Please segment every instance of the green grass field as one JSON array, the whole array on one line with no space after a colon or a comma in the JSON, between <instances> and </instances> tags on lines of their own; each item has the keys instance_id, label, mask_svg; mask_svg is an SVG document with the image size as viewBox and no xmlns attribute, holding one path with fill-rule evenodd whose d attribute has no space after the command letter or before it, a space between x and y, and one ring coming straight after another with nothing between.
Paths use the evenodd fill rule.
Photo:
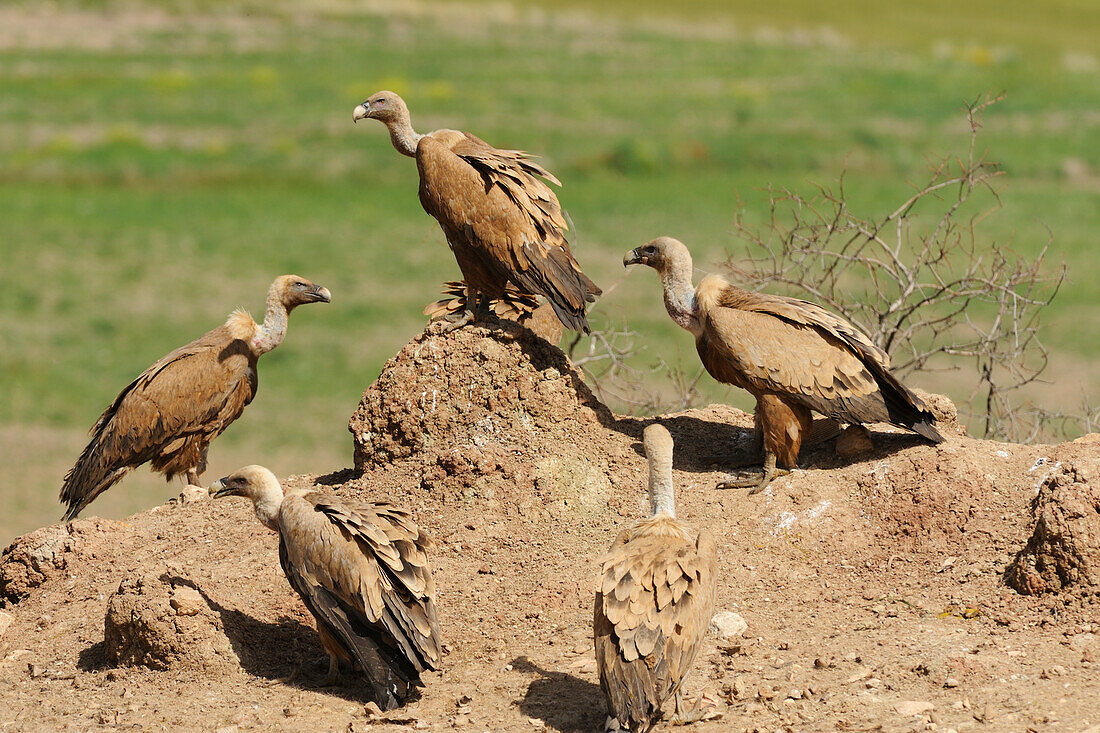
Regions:
<instances>
[{"instance_id":1,"label":"green grass field","mask_svg":"<svg viewBox=\"0 0 1100 733\"><path fill-rule=\"evenodd\" d=\"M766 215L766 185L809 191L844 174L851 205L870 217L886 214L925 178L928 160L965 149L968 138L962 105L990 91L1009 95L988 114L980 143L1007 171L999 212L983 223L983 235L1033 255L1054 235L1051 258L1067 262L1071 278L1050 310L1044 340L1052 348L1051 386L1035 396L1071 410L1100 384L1092 363L1100 353L1100 260L1091 253L1100 223L1100 12L1090 0L1062 0L1042 7L1020 2L977 2L958 12L941 0L909 3L904 11L883 10L889 3L850 0L827 12L806 0L678 3L675 18L657 4L612 2L596 13L577 1L536 12L487 3L357 4L326 1L306 10L289 3L8 4L0 10L0 345L0 542L57 518L59 481L83 445L84 433L121 387L156 358L222 322L236 305L260 314L267 286L278 273L295 272L330 287L334 303L296 312L285 344L262 360L257 400L212 448L208 480L249 462L265 463L280 473L323 472L351 464L346 420L386 359L424 325L420 311L458 271L437 227L418 205L416 166L395 152L378 123L351 125L351 109L369 93L387 87L406 96L419 130L452 127L470 130L498 146L530 149L565 182L559 196L575 224L577 258L607 292L592 316L595 325L626 325L646 336L640 367L662 358L695 369L692 341L666 318L652 272L624 273L621 254L651 236L670 233L690 244L703 270L744 249L731 233L736 211L759 223ZM100 498L89 513L118 516L153 505L177 490L143 469ZM922 375L916 384L965 397L965 372L943 382ZM743 397L707 384L707 396L749 406Z\"/></svg>"}]
</instances>

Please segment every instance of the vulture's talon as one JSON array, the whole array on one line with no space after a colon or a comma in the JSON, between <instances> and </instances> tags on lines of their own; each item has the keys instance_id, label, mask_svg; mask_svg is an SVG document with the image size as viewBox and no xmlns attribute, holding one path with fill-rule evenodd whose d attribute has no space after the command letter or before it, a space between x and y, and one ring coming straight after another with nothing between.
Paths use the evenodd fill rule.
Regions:
<instances>
[{"instance_id":1,"label":"vulture's talon","mask_svg":"<svg viewBox=\"0 0 1100 733\"><path fill-rule=\"evenodd\" d=\"M475 315L471 310L466 310L459 313L442 317L439 319L443 324L441 330L443 334L448 334L465 326L476 321Z\"/></svg>"}]
</instances>

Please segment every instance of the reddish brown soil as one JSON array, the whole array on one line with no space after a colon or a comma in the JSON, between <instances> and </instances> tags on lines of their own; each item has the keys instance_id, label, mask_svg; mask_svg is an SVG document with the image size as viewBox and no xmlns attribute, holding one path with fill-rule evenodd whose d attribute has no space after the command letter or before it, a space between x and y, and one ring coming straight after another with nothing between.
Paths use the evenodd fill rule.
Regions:
<instances>
[{"instance_id":1,"label":"reddish brown soil","mask_svg":"<svg viewBox=\"0 0 1100 733\"><path fill-rule=\"evenodd\" d=\"M639 438L648 419L614 416L595 400L559 351L511 326L494 333L470 326L448 336L424 333L390 361L352 419L356 469L291 477L285 482L406 505L438 542L433 557L445 648L444 669L426 675L422 698L401 711L373 717L352 673L340 687L320 687L327 663L308 614L281 574L275 536L256 522L243 499L176 501L116 523L92 518L27 534L5 552L0 581L10 625L0 615L0 727L4 730L120 729L219 730L600 730L605 717L591 650L590 623L597 562L619 528L644 515L646 482ZM804 467L757 494L712 488L723 475L712 455L738 456L747 447L751 416L724 405L659 417L676 439L676 477L680 518L716 533L721 549L718 607L740 613L749 623L744 638L720 644L710 638L685 686L689 695L714 698L721 716L691 730L1100 731L1100 608L1093 525L1100 443L1096 434L1059 446L1026 446L973 440L948 427L941 447L874 425L871 451L839 459L833 441L803 451ZM1029 589L1058 591L1025 597L1003 582L1010 564Z\"/></svg>"}]
</instances>

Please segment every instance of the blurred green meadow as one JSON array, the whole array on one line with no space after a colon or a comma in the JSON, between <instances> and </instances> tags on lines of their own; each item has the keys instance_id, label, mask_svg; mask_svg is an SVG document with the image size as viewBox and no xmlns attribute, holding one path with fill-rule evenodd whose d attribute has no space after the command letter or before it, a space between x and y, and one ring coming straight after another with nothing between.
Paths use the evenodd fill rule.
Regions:
<instances>
[{"instance_id":1,"label":"blurred green meadow","mask_svg":"<svg viewBox=\"0 0 1100 733\"><path fill-rule=\"evenodd\" d=\"M982 236L1033 256L1052 238L1051 266L1064 259L1071 277L1045 318L1044 341L1052 350L1051 383L1029 395L1051 407L1073 410L1100 386L1093 363L1100 354L1100 259L1093 254L1100 213L1100 11L1093 0L945 2L680 2L557 3L539 8L484 2L195 2L0 4L0 477L0 542L57 519L59 481L84 445L87 430L121 387L154 360L220 323L238 305L259 316L272 277L291 271L330 287L334 302L297 310L283 346L260 360L260 388L252 407L212 446L207 481L254 461L284 474L332 471L352 463L347 419L385 361L424 326L421 310L458 271L436 224L419 208L415 163L396 154L378 123L351 124L351 109L371 92L386 87L406 96L418 130L461 127L497 145L534 151L566 184L559 194L574 223L577 259L606 292L591 316L595 327L628 327L642 334L639 369L663 359L695 373L692 339L666 318L652 272L624 272L622 253L657 234L673 234L691 246L701 271L745 250L731 232L738 211L752 224L767 221L767 185L809 192L844 175L850 205L868 217L888 214L926 178L929 161L967 149L964 102L1004 89L1008 97L989 111L979 143L1006 171L998 209L980 225ZM142 468L105 494L84 513L117 518L160 502L179 490ZM966 370L910 380L924 388L967 397ZM707 397L750 408L750 400L703 379Z\"/></svg>"}]
</instances>

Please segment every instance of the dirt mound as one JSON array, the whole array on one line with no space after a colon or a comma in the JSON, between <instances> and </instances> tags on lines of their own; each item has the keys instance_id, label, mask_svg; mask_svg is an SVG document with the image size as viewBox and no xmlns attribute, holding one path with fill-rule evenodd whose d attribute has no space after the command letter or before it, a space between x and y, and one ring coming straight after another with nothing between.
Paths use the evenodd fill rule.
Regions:
<instances>
[{"instance_id":1,"label":"dirt mound","mask_svg":"<svg viewBox=\"0 0 1100 733\"><path fill-rule=\"evenodd\" d=\"M368 388L348 425L355 441L354 466L360 470L416 455L429 465L459 446L468 445L494 452L526 449L534 439L543 442L584 431L600 419L610 421L611 413L594 397L560 350L513 322L493 320L490 326L472 326L447 334L436 324L411 341L385 365L378 379Z\"/></svg>"},{"instance_id":2,"label":"dirt mound","mask_svg":"<svg viewBox=\"0 0 1100 733\"><path fill-rule=\"evenodd\" d=\"M560 351L515 325L423 332L387 364L351 419L355 469L288 477L283 483L405 505L430 534L444 649L443 670L426 675L422 700L385 716L373 715L353 674L339 687L319 688L327 662L308 613L289 587L277 561L277 541L242 500L175 502L115 523L91 519L38 531L16 541L0 560L0 582L11 624L0 639L0 723L15 729L164 726L174 729L384 730L431 729L592 731L605 720L591 643L591 611L598 561L618 531L647 511L641 431L658 418L675 438L674 474L679 517L716 535L721 547L717 609L744 619L744 636L708 640L685 687L690 697L706 694L723 718L696 724L693 731L862 729L867 730L1076 730L1095 725L1100 596L1083 583L1097 571L1095 556L1079 551L1072 589L1055 565L1028 561L1053 594L1023 596L1004 584L1005 571L1025 546L1037 548L1027 557L1054 557L1053 536L1096 537L1086 503L1096 487L1096 440L1053 446L1023 446L974 440L952 429L939 447L885 426L872 426L870 440L838 456L835 439L804 449L802 467L757 494L716 490L724 458L742 460L751 442L752 416L720 404L651 419L614 415L598 403ZM1033 534L1047 513L1064 518L1067 529ZM937 412L949 420L950 406L936 399Z\"/></svg>"},{"instance_id":3,"label":"dirt mound","mask_svg":"<svg viewBox=\"0 0 1100 733\"><path fill-rule=\"evenodd\" d=\"M218 616L208 605L199 590L185 581L174 579L167 574L153 572L123 580L118 589L108 600L104 627L106 659L116 665L139 665L154 669L166 669L170 666L185 666L201 672L223 663L233 651Z\"/></svg>"},{"instance_id":4,"label":"dirt mound","mask_svg":"<svg viewBox=\"0 0 1100 733\"><path fill-rule=\"evenodd\" d=\"M1007 583L1021 593L1034 594L1056 591L1075 586L1100 586L1100 441L1095 441L1092 453L1057 462L1043 481L1032 504L1032 514L1035 520L1034 529L1026 545L1009 566L1005 578Z\"/></svg>"},{"instance_id":5,"label":"dirt mound","mask_svg":"<svg viewBox=\"0 0 1100 733\"><path fill-rule=\"evenodd\" d=\"M47 580L64 572L73 556L88 535L98 535L111 531L118 523L97 518L74 521L66 525L53 525L42 528L18 538L4 550L0 567L0 600L12 604L25 597Z\"/></svg>"}]
</instances>

